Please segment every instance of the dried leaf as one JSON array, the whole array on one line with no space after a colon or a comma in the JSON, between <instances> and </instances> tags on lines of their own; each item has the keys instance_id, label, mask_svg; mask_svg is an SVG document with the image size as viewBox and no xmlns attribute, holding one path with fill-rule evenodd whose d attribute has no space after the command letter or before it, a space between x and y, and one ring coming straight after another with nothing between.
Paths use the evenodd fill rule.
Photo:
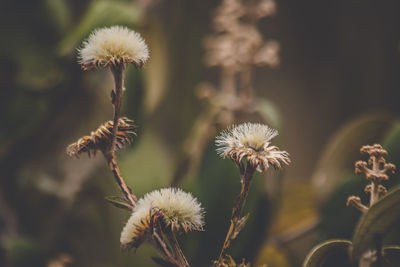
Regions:
<instances>
[{"instance_id":1,"label":"dried leaf","mask_svg":"<svg viewBox=\"0 0 400 267\"><path fill-rule=\"evenodd\" d=\"M231 237L231 240L234 240L240 232L244 227L248 219L249 215L249 212L247 215L239 219L236 225L234 232Z\"/></svg>"}]
</instances>

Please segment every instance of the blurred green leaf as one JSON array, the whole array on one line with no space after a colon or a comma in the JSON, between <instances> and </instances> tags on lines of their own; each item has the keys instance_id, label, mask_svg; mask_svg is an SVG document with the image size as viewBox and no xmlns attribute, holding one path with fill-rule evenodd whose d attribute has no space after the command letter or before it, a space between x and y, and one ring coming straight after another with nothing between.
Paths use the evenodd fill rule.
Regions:
<instances>
[{"instance_id":1,"label":"blurred green leaf","mask_svg":"<svg viewBox=\"0 0 400 267\"><path fill-rule=\"evenodd\" d=\"M132 211L132 209L130 205L121 197L117 196L109 196L105 197L105 200L111 204L118 208L124 209L130 211Z\"/></svg>"},{"instance_id":2,"label":"blurred green leaf","mask_svg":"<svg viewBox=\"0 0 400 267\"><path fill-rule=\"evenodd\" d=\"M257 112L261 115L263 119L273 127L279 129L281 125L281 119L279 111L276 105L272 102L266 99L260 98L262 99L257 99L255 106Z\"/></svg>"},{"instance_id":3,"label":"blurred green leaf","mask_svg":"<svg viewBox=\"0 0 400 267\"><path fill-rule=\"evenodd\" d=\"M96 0L92 2L75 28L66 35L59 45L59 54L64 55L71 53L94 28L119 24L125 25L128 24L132 24L138 21L139 17L138 9L133 5L131 1Z\"/></svg>"},{"instance_id":4,"label":"blurred green leaf","mask_svg":"<svg viewBox=\"0 0 400 267\"><path fill-rule=\"evenodd\" d=\"M45 7L47 15L46 17L51 19L51 25L55 26L59 32L64 32L70 24L71 22L71 14L69 6L69 1L65 0L43 0Z\"/></svg>"},{"instance_id":5,"label":"blurred green leaf","mask_svg":"<svg viewBox=\"0 0 400 267\"><path fill-rule=\"evenodd\" d=\"M46 261L47 257L46 253L44 252L40 245L30 240L20 238L22 239L17 239L9 241L6 245L7 260L11 267L22 267L41 266L45 266Z\"/></svg>"},{"instance_id":6,"label":"blurred green leaf","mask_svg":"<svg viewBox=\"0 0 400 267\"><path fill-rule=\"evenodd\" d=\"M329 240L320 244L319 244L312 249L307 256L303 264L303 267L311 267L334 266L352 266L349 254L351 246L351 242L348 240L335 239L337 240Z\"/></svg>"},{"instance_id":7,"label":"blurred green leaf","mask_svg":"<svg viewBox=\"0 0 400 267\"><path fill-rule=\"evenodd\" d=\"M165 267L174 267L175 265L169 262L168 262L161 258L157 257L152 257L152 260L160 266Z\"/></svg>"},{"instance_id":8,"label":"blurred green leaf","mask_svg":"<svg viewBox=\"0 0 400 267\"><path fill-rule=\"evenodd\" d=\"M139 197L150 191L164 187L168 185L168 181L172 168L172 159L166 147L160 141L152 130L150 129L138 134L139 138L138 142L134 149L128 151L119 157L119 165L123 176L126 182L132 189L135 194Z\"/></svg>"},{"instance_id":9,"label":"blurred green leaf","mask_svg":"<svg viewBox=\"0 0 400 267\"><path fill-rule=\"evenodd\" d=\"M324 202L330 194L337 186L339 184L348 168L353 166L354 161L360 158L359 150L363 145L375 142L383 137L384 134L392 127L393 123L385 114L369 114L353 120L346 124L337 132L332 136L322 152L318 163L312 178L313 183L315 186L320 205Z\"/></svg>"},{"instance_id":10,"label":"blurred green leaf","mask_svg":"<svg viewBox=\"0 0 400 267\"><path fill-rule=\"evenodd\" d=\"M323 240L338 238L343 239L351 239L354 232L354 229L361 215L359 211L354 208L345 206L347 199L350 195L355 195L360 197L363 203L367 203L368 200L366 195L363 190L367 182L363 177L352 174L348 174L343 177L339 185L335 188L334 192L330 194L328 198L320 209L321 217L321 221L319 226L321 242Z\"/></svg>"},{"instance_id":11,"label":"blurred green leaf","mask_svg":"<svg viewBox=\"0 0 400 267\"><path fill-rule=\"evenodd\" d=\"M373 246L374 241L376 237L381 237L392 227L397 223L400 216L400 187L396 187L371 207L370 207L369 211L362 216L355 230L353 241L353 252L352 257L355 259L359 259L364 252L369 248Z\"/></svg>"}]
</instances>

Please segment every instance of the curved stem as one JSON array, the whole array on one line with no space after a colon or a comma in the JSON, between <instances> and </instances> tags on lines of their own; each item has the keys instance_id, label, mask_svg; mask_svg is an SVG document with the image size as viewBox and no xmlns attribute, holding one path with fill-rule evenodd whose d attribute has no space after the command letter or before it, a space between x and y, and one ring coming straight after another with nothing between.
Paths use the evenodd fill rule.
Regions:
<instances>
[{"instance_id":1,"label":"curved stem","mask_svg":"<svg viewBox=\"0 0 400 267\"><path fill-rule=\"evenodd\" d=\"M124 180L121 175L120 171L118 167L115 154L116 138L118 127L119 122L122 99L123 90L124 86L124 79L123 75L124 71L124 64L118 64L110 67L112 73L114 77L115 87L111 94L112 102L114 109L114 114L111 141L106 151L103 151L103 153L118 185L123 194L126 201L130 204L132 208L136 205L137 198L133 195L131 190L126 184Z\"/></svg>"},{"instance_id":2,"label":"curved stem","mask_svg":"<svg viewBox=\"0 0 400 267\"><path fill-rule=\"evenodd\" d=\"M238 228L237 230L239 220L244 207L250 186L252 178L255 170L248 162L246 168L243 174L241 174L241 183L242 181L241 191L234 204L232 211L231 220L231 224L227 234L222 248L219 257L218 262L218 266L222 265L223 261L226 256L227 250L229 248L231 241L235 238L238 233Z\"/></svg>"},{"instance_id":3,"label":"curved stem","mask_svg":"<svg viewBox=\"0 0 400 267\"><path fill-rule=\"evenodd\" d=\"M132 208L136 205L137 198L136 197L132 192L123 179L116 161L115 155L114 151L113 153L109 153L105 152L107 153L103 153L106 160L110 169L113 174L116 181L124 197L124 198Z\"/></svg>"}]
</instances>

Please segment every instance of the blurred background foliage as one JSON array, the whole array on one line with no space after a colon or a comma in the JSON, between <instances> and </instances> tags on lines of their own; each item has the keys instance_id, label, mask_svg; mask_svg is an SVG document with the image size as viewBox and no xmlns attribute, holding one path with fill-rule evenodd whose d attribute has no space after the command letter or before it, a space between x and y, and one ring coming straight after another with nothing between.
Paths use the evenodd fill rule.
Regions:
<instances>
[{"instance_id":1,"label":"blurred background foliage","mask_svg":"<svg viewBox=\"0 0 400 267\"><path fill-rule=\"evenodd\" d=\"M113 85L110 73L100 71L83 73L76 61L76 49L94 28L118 24L127 26L141 33L150 45L151 60L141 71L128 67L123 113L139 125L138 135L133 145L119 154L120 167L127 182L138 196L170 184L184 144L191 147L191 139L185 141L204 107L196 96L195 88L203 81L217 82L220 74L218 69L204 67L204 38L211 33L212 12L220 1L158 0L3 0L0 4L1 37L0 48L0 137L0 266L90 266L152 266L153 249L145 245L129 253L122 253L119 248L119 235L128 214L107 204L103 197L117 194L117 189L102 157L74 159L67 158L64 151L67 145L112 117L109 92ZM257 265L266 263L270 266L299 266L312 245L329 238L350 238L359 216L356 210L344 207L347 197L354 194L367 199L363 191L366 180L353 174L353 162L359 158L360 145L380 142L389 153L388 160L400 167L400 74L399 46L400 34L400 2L393 0L380 3L373 1L334 1L329 3L313 0L298 2L277 0L277 15L260 21L260 29L265 36L278 40L280 47L280 65L276 68L263 67L256 70L254 85L263 119L279 129L281 134L277 141L279 147L290 152L293 163L282 174L269 170L266 177L257 176L251 190L245 212L250 212L250 220L232 247L232 255L239 261L243 257ZM238 173L231 161L219 159L212 140L207 140L206 147L196 170L189 173L179 185L199 198L206 210L206 231L182 236L183 249L194 266L206 266L216 257L227 230L232 203L240 188ZM399 233L393 233L386 242L399 244ZM400 182L397 173L389 182L389 187ZM259 121L258 117L249 117L248 121Z\"/></svg>"}]
</instances>

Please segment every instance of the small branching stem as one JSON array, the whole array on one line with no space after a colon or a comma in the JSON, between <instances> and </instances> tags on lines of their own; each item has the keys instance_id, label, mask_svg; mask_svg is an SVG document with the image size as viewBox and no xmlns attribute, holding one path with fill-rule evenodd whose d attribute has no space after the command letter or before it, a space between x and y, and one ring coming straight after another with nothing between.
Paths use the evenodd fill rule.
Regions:
<instances>
[{"instance_id":1,"label":"small branching stem","mask_svg":"<svg viewBox=\"0 0 400 267\"><path fill-rule=\"evenodd\" d=\"M111 141L106 151L103 151L103 153L110 169L113 174L118 185L125 199L130 205L133 208L136 204L137 199L125 182L120 172L119 168L117 164L115 152L116 140L116 136L118 128L118 124L120 116L121 105L122 101L122 96L124 84L124 79L123 75L124 71L124 64L116 64L110 68L113 75L115 83L115 87L111 94L113 107L114 107L114 114Z\"/></svg>"},{"instance_id":2,"label":"small branching stem","mask_svg":"<svg viewBox=\"0 0 400 267\"><path fill-rule=\"evenodd\" d=\"M227 250L229 247L234 235L237 235L236 230L242 212L244 207L250 186L253 175L254 175L255 169L248 163L244 171L241 171L241 191L234 204L232 211L231 220L231 224L227 234L222 248L217 262L218 262L217 266L221 266L226 256Z\"/></svg>"},{"instance_id":3,"label":"small branching stem","mask_svg":"<svg viewBox=\"0 0 400 267\"><path fill-rule=\"evenodd\" d=\"M380 195L380 193L378 189L380 182L381 181L373 179L371 182L370 202L370 207L376 203L379 199ZM375 156L371 156L372 162L372 170L374 173L378 173L380 171L379 168L379 162L378 164L377 159Z\"/></svg>"}]
</instances>

